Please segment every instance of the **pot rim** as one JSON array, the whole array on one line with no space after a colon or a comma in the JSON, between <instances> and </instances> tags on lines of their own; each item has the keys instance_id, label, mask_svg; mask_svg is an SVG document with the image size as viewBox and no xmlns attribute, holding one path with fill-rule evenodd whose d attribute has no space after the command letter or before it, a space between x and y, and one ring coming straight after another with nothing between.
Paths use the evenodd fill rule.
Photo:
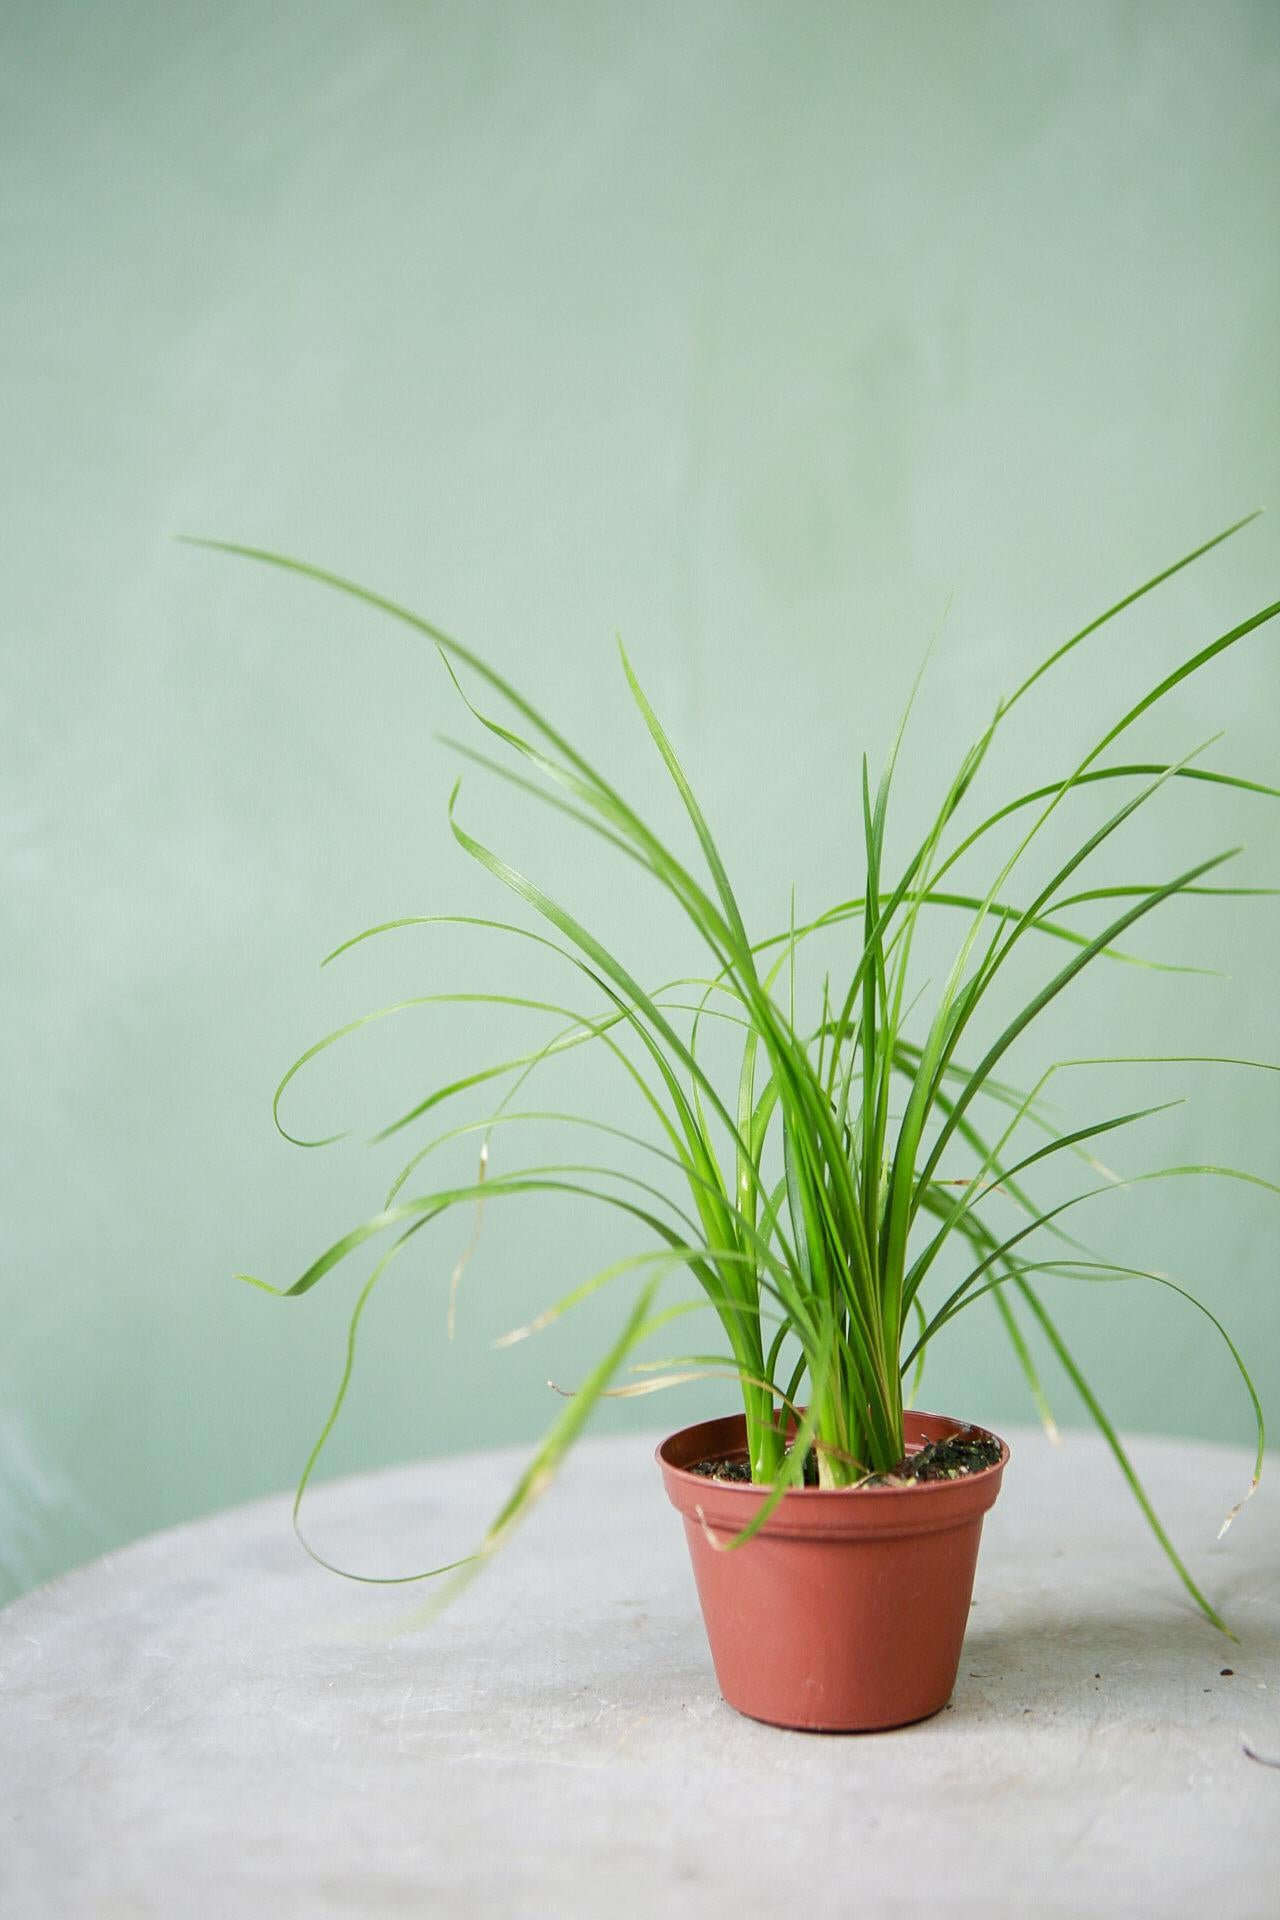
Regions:
<instances>
[{"instance_id":1,"label":"pot rim","mask_svg":"<svg viewBox=\"0 0 1280 1920\"><path fill-rule=\"evenodd\" d=\"M797 1487L786 1490L778 1510L794 1502L837 1503L855 1498L861 1506L869 1499L896 1501L946 1497L1001 1476L1012 1455L1004 1438L975 1422L919 1409L907 1409L905 1421L939 1426L952 1432L973 1432L997 1441L1001 1457L990 1465L957 1478L915 1482L897 1486L858 1486L838 1488ZM772 1492L772 1483L722 1481L695 1473L670 1458L668 1451L679 1441L700 1430L740 1430L745 1443L745 1418L740 1413L692 1423L666 1436L655 1449L655 1461L669 1482L706 1493L726 1494L758 1506ZM907 1453L917 1452L924 1443L923 1439L914 1446L908 1444ZM947 1437L941 1432L927 1438Z\"/></svg>"}]
</instances>

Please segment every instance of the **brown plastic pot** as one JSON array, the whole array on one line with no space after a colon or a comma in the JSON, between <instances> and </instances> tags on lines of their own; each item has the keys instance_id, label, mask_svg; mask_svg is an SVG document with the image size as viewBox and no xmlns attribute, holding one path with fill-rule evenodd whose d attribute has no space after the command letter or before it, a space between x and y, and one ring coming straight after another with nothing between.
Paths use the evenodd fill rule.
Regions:
<instances>
[{"instance_id":1,"label":"brown plastic pot","mask_svg":"<svg viewBox=\"0 0 1280 1920\"><path fill-rule=\"evenodd\" d=\"M939 1712L953 1691L968 1615L983 1518L998 1494L1009 1450L1001 1440L1000 1461L977 1474L901 1487L789 1490L758 1534L731 1552L725 1548L767 1498L763 1486L714 1480L687 1470L703 1460L746 1456L745 1423L740 1415L689 1426L666 1439L656 1452L668 1495L682 1515L717 1679L727 1702L749 1717L792 1729L863 1732L903 1725ZM905 1417L907 1451L967 1429L965 1422L909 1411Z\"/></svg>"}]
</instances>

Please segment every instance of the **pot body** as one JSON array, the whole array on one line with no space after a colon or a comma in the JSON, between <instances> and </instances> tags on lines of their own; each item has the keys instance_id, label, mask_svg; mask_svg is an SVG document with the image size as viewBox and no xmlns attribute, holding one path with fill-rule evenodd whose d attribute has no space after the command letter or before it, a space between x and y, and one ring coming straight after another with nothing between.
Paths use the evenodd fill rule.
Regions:
<instances>
[{"instance_id":1,"label":"pot body","mask_svg":"<svg viewBox=\"0 0 1280 1920\"><path fill-rule=\"evenodd\" d=\"M793 1729L863 1732L903 1725L940 1711L954 1687L967 1619L984 1514L996 1499L1009 1451L1002 1441L1000 1461L977 1474L901 1487L790 1490L757 1536L731 1552L725 1549L768 1497L765 1487L712 1480L687 1470L702 1460L745 1455L745 1421L737 1415L686 1428L667 1439L656 1453L669 1498L682 1515L717 1679L728 1703L752 1718ZM906 1413L907 1452L967 1429L964 1423L941 1415Z\"/></svg>"}]
</instances>

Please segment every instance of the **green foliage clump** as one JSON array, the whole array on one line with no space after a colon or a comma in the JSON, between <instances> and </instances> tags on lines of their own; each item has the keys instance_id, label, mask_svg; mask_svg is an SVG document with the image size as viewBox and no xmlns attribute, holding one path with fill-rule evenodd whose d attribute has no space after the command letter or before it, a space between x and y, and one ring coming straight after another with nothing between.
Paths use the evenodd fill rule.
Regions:
<instances>
[{"instance_id":1,"label":"green foliage clump","mask_svg":"<svg viewBox=\"0 0 1280 1920\"><path fill-rule=\"evenodd\" d=\"M455 1128L421 1146L396 1179L382 1211L336 1242L284 1294L301 1296L369 1240L390 1241L355 1305L340 1392L299 1487L299 1501L347 1391L360 1315L389 1262L425 1227L455 1210L536 1193L568 1193L606 1204L645 1229L653 1245L591 1276L516 1336L546 1325L614 1279L639 1277L637 1297L619 1335L562 1410L486 1538L488 1552L547 1482L602 1394L646 1392L672 1381L727 1371L741 1386L752 1478L773 1489L742 1538L754 1531L816 1456L821 1483L837 1488L892 1471L903 1458L906 1389L940 1330L982 1297L993 1302L1043 1415L1049 1415L1023 1325L1037 1324L1097 1423L1173 1565L1205 1614L1222 1625L1165 1534L1121 1443L1041 1297L1046 1279L1144 1278L1190 1300L1225 1340L1253 1403L1261 1470L1262 1412L1245 1364L1215 1315L1167 1276L1120 1265L1082 1245L1061 1222L1071 1208L1127 1182L1097 1177L1096 1143L1164 1109L1159 1103L1060 1128L1043 1097L1053 1075L1134 1056L1052 1062L1028 1089L997 1073L1012 1046L1094 961L1148 965L1116 944L1168 899L1266 892L1209 882L1230 851L1152 884L1078 886L1088 858L1175 780L1280 798L1280 791L1182 758L1137 762L1107 757L1133 726L1176 688L1280 612L1271 604L1185 659L1104 730L1079 763L959 830L960 813L1010 716L1031 688L1118 614L1239 529L1232 527L1131 592L1050 654L998 707L949 780L927 832L897 871L887 870L887 822L904 721L874 789L863 760L861 806L866 870L861 895L761 939L750 935L715 840L679 760L624 652L621 661L630 692L687 815L699 862L673 851L600 770L482 658L419 616L337 576L276 554L207 542L337 588L409 625L436 646L464 703L506 758L461 750L607 840L619 857L644 870L687 917L709 961L698 974L650 991L588 925L461 825L455 788L448 817L457 843L532 912L533 925L469 920L554 953L593 994L592 1012L484 993L422 996L560 1012L567 1023L544 1046L434 1089L385 1131L402 1130L468 1087L504 1080L508 1089L483 1130L480 1177L464 1184L410 1191L433 1148L472 1129ZM545 1062L586 1045L606 1048L649 1115L651 1136L633 1136L585 1117L524 1112L514 1101ZM590 1163L489 1171L488 1142L499 1123L569 1118L650 1154L668 1177L665 1187L618 1166ZM910 990L913 947L922 916L943 910L965 916L949 974L923 1010ZM1015 900L1046 825L1078 795L1103 816ZM724 1347L635 1363L635 1349L697 1307L713 1311ZM796 1012L796 953L833 929L844 942L841 970L824 974L820 1004L806 1020ZM1033 1171L1060 1154L1085 1161L1091 1183L1047 1207L1032 1196ZM1005 821L1014 841L977 889L957 890L952 870ZM728 1023L741 1038L734 1085L705 1065L708 1022ZM999 995L1025 942L1057 956L1032 992ZM946 1248L962 1248L965 1272L939 1299L925 1287ZM1231 1167L1161 1167L1138 1181L1211 1175L1271 1184ZM679 1269L697 1281L695 1300L665 1301L663 1284ZM1108 922L1094 935L1072 925L1073 910L1101 902ZM994 1038L968 1057L976 1016L996 1008ZM350 1031L348 1026L316 1043L284 1077L275 1102L303 1065ZM338 951L403 926L451 919L428 915L368 929ZM482 710L463 680L502 700L505 718ZM964 1179L944 1175L945 1154L967 1153ZM1164 1055L1151 1066L1210 1056Z\"/></svg>"}]
</instances>

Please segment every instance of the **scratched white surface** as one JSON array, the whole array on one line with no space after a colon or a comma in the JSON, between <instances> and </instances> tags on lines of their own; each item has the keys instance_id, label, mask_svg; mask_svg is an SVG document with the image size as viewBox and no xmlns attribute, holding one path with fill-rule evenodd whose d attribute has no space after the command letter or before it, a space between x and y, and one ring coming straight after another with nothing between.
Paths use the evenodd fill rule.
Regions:
<instances>
[{"instance_id":1,"label":"scratched white surface","mask_svg":"<svg viewBox=\"0 0 1280 1920\"><path fill-rule=\"evenodd\" d=\"M16 1920L175 1916L463 1915L510 1920L804 1914L818 1920L944 1910L960 1920L1108 1916L1273 1920L1280 1907L1280 1774L1243 1750L1280 1758L1280 1527L1266 1484L1221 1546L1215 1525L1248 1476L1242 1453L1148 1441L1135 1448L1172 1527L1242 1638L1232 1647L1199 1620L1163 1568L1096 1440L1073 1437L1059 1453L1024 1435L987 1528L970 1629L953 1706L928 1724L891 1734L848 1738L780 1733L736 1717L717 1696L680 1533L642 1439L587 1443L530 1525L440 1621L413 1636L388 1631L422 1590L356 1588L318 1570L293 1543L283 1499L263 1502L150 1538L79 1570L0 1613L0 1911ZM461 1547L509 1480L518 1455L494 1452L367 1476L322 1488L310 1509L314 1537L330 1552L369 1571L397 1571L415 1551Z\"/></svg>"}]
</instances>

